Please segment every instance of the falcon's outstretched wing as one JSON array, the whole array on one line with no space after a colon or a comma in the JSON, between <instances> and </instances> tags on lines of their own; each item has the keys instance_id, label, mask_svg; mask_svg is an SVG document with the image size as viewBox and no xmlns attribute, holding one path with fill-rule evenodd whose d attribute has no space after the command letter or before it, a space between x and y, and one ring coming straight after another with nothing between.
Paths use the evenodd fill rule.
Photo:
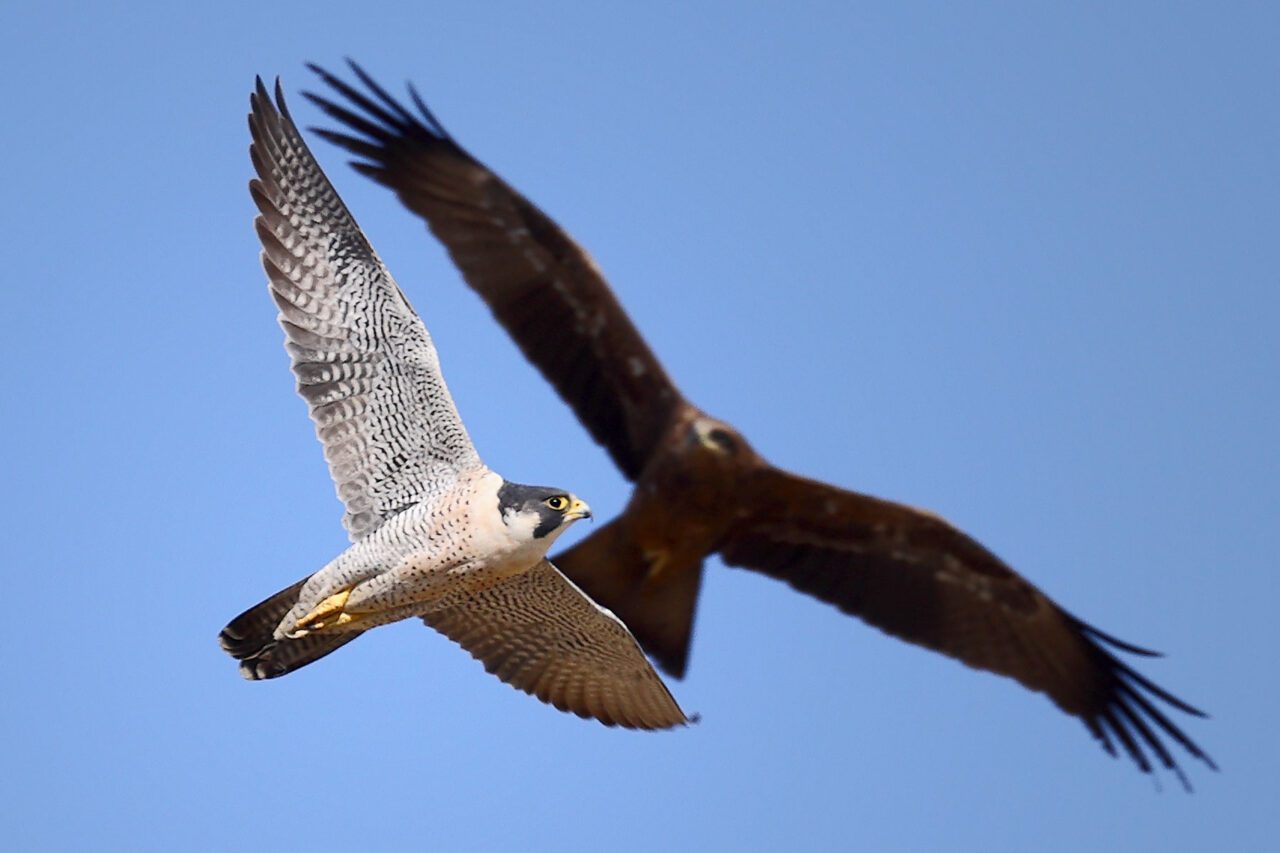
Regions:
<instances>
[{"instance_id":1,"label":"falcon's outstretched wing","mask_svg":"<svg viewBox=\"0 0 1280 853\"><path fill-rule=\"evenodd\" d=\"M667 728L689 722L624 625L610 612L596 605L544 558L535 568L478 593L464 592L446 597L437 609L423 617L425 622L462 646L503 681L562 710L597 719L607 725L644 729Z\"/></svg>"},{"instance_id":2,"label":"falcon's outstretched wing","mask_svg":"<svg viewBox=\"0 0 1280 853\"><path fill-rule=\"evenodd\" d=\"M727 563L760 571L856 616L896 637L946 654L974 667L1011 677L1027 687L1046 694L1063 710L1078 717L1114 756L1117 742L1145 772L1151 769L1150 755L1187 782L1163 739L1168 737L1213 768L1213 761L1160 710L1158 701L1195 716L1206 716L1151 682L1116 658L1111 649L1147 656L1157 654L1125 644L1069 615L980 544L937 516L913 508L846 491L768 467L759 470L745 496L742 517L718 550Z\"/></svg>"},{"instance_id":3,"label":"falcon's outstretched wing","mask_svg":"<svg viewBox=\"0 0 1280 853\"><path fill-rule=\"evenodd\" d=\"M263 260L301 396L306 399L339 496L346 506L344 525L353 540L360 538L388 517L419 501L428 485L481 463L446 387L431 338L318 165L289 117L278 82L274 105L260 79L250 104L251 155L258 177L249 187L260 212L255 224L263 246Z\"/></svg>"},{"instance_id":4,"label":"falcon's outstretched wing","mask_svg":"<svg viewBox=\"0 0 1280 853\"><path fill-rule=\"evenodd\" d=\"M317 128L318 133L363 159L352 164L360 171L394 190L408 208L421 216L444 245L469 284L481 296L529 360L541 371L628 478L638 477L683 398L619 304L591 257L546 215L458 145L411 90L419 115L413 114L384 91L353 62L351 68L373 95L369 97L314 65L309 67L350 102L355 111L313 94L305 95L354 133L354 137Z\"/></svg>"}]
</instances>

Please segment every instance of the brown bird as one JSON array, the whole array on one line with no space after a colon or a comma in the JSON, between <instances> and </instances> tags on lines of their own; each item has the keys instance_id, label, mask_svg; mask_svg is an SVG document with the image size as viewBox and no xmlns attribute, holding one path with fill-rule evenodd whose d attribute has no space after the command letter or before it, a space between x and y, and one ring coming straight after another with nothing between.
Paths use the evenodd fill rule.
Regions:
<instances>
[{"instance_id":1,"label":"brown bird","mask_svg":"<svg viewBox=\"0 0 1280 853\"><path fill-rule=\"evenodd\" d=\"M1157 706L1158 700L1193 716L1206 715L1162 689L1119 660L1112 649L1150 657L1157 654L1120 641L1070 615L973 538L931 513L799 477L768 464L731 425L708 415L683 397L623 310L593 260L557 224L454 141L410 86L416 115L388 94L352 62L366 94L316 66L309 66L348 102L347 106L310 92L306 96L351 132L317 131L358 157L355 169L394 190L405 205L425 220L467 281L635 487L623 514L554 559L557 566L594 599L616 612L665 671L682 678L686 670L693 618L705 559L718 553L725 563L767 574L898 637L1001 675L1048 695L1063 711L1079 717L1111 755L1121 747L1144 772L1152 772L1153 758L1187 782L1165 741L1168 737L1215 770L1213 761Z\"/></svg>"}]
</instances>

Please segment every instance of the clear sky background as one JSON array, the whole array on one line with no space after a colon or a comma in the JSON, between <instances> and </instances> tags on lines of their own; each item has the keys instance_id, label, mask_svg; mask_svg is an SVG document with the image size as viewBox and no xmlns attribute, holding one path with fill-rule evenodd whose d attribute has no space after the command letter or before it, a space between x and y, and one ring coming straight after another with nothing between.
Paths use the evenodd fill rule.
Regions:
<instances>
[{"instance_id":1,"label":"clear sky background","mask_svg":"<svg viewBox=\"0 0 1280 853\"><path fill-rule=\"evenodd\" d=\"M6 848L27 849L470 849L1265 850L1277 839L1277 621L1280 250L1280 15L1273 4L1028 4L678 3L47 3L5 3L0 171L4 317L3 476L6 487L0 786ZM252 228L245 116L254 74L280 75L300 124L322 121L298 91L314 85L304 61L336 66L349 54L395 90L411 78L453 134L587 245L680 387L706 410L735 423L771 461L806 475L936 510L979 538L1064 606L1115 635L1169 653L1140 669L1214 718L1177 721L1221 763L1221 774L1188 763L1194 796L1166 775L1162 791L1035 693L894 640L764 577L709 564L687 679L671 687L701 725L661 735L612 730L559 713L504 686L448 641L414 622L381 629L320 663L274 683L245 683L214 641L228 617L324 563L346 545L338 504L281 346ZM461 412L486 462L516 481L562 483L610 518L629 494L624 480L495 324L417 220L312 136L319 158L430 328Z\"/></svg>"}]
</instances>

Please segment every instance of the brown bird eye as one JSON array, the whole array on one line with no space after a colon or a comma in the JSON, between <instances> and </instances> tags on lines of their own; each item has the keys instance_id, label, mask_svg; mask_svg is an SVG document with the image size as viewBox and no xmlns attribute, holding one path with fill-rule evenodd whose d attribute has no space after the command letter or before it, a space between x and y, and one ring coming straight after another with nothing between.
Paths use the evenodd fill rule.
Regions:
<instances>
[{"instance_id":1,"label":"brown bird eye","mask_svg":"<svg viewBox=\"0 0 1280 853\"><path fill-rule=\"evenodd\" d=\"M721 429L712 429L709 434L709 439L727 453L732 453L736 451L736 446L732 437L725 431Z\"/></svg>"},{"instance_id":2,"label":"brown bird eye","mask_svg":"<svg viewBox=\"0 0 1280 853\"><path fill-rule=\"evenodd\" d=\"M561 510L565 508L568 502L566 498L561 496L555 496L546 500L546 505L555 510Z\"/></svg>"}]
</instances>

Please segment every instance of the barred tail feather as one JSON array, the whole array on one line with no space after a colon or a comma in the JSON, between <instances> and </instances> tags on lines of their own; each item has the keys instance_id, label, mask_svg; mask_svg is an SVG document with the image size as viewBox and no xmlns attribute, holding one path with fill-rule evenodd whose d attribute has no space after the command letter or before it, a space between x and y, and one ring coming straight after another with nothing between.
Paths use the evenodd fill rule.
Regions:
<instances>
[{"instance_id":1,"label":"barred tail feather","mask_svg":"<svg viewBox=\"0 0 1280 853\"><path fill-rule=\"evenodd\" d=\"M240 662L240 672L246 679L257 680L273 678L287 674L325 656L359 636L362 631L331 634L312 634L297 639L275 640L274 630L297 601L307 577L240 614L220 632L219 641L224 651Z\"/></svg>"}]
</instances>

